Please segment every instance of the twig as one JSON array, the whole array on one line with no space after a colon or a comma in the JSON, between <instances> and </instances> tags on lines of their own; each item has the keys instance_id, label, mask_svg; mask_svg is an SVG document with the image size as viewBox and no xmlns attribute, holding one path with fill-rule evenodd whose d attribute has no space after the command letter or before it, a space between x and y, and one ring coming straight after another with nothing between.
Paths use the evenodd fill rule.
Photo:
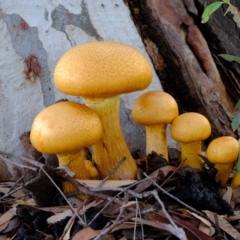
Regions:
<instances>
[{"instance_id":1,"label":"twig","mask_svg":"<svg viewBox=\"0 0 240 240\"><path fill-rule=\"evenodd\" d=\"M9 159L4 157L1 155L0 154L0 159L7 162L13 164L11 165L15 165L21 168L24 168L32 170L36 172L38 169L33 167L28 166L18 163L15 162Z\"/></svg>"},{"instance_id":2,"label":"twig","mask_svg":"<svg viewBox=\"0 0 240 240\"><path fill-rule=\"evenodd\" d=\"M175 171L172 172L169 176L160 186L161 187L163 187L172 177L181 167L182 165L186 160L186 158L183 162L182 160L181 162L175 170Z\"/></svg>"},{"instance_id":3,"label":"twig","mask_svg":"<svg viewBox=\"0 0 240 240\"><path fill-rule=\"evenodd\" d=\"M122 164L126 159L126 157L123 157L114 167L108 174L108 176L107 176L101 181L97 187L99 188L100 187L110 178L108 177L111 177Z\"/></svg>"},{"instance_id":4,"label":"twig","mask_svg":"<svg viewBox=\"0 0 240 240\"><path fill-rule=\"evenodd\" d=\"M121 188L123 189L117 194L107 203L105 205L94 217L89 224L90 225L104 210L108 206L113 202L115 202L114 200L125 191L126 191L130 188L131 188L136 185L140 184L142 182L147 181L147 179L141 179L143 180L139 180L138 182L132 184L125 188ZM101 188L101 191L103 191L103 188ZM131 211L131 208L128 209ZM118 204L120 204L119 202Z\"/></svg>"},{"instance_id":5,"label":"twig","mask_svg":"<svg viewBox=\"0 0 240 240\"><path fill-rule=\"evenodd\" d=\"M165 194L167 195L171 198L175 200L192 211L200 215L200 216L204 216L204 214L198 211L190 206L179 199L175 197L171 194L165 190L156 183L153 181L152 180L146 173L143 173L146 178L151 180L154 185Z\"/></svg>"},{"instance_id":6,"label":"twig","mask_svg":"<svg viewBox=\"0 0 240 240\"><path fill-rule=\"evenodd\" d=\"M93 239L95 240L99 240L105 235L111 231L114 227L118 225L120 219L124 213L125 211L125 207L123 206L120 210L120 211L117 218L115 220L112 224L113 225L111 225L102 231L101 232L96 238ZM122 204L126 204L128 200L128 195L127 197L128 193L126 191L124 194L124 203Z\"/></svg>"},{"instance_id":7,"label":"twig","mask_svg":"<svg viewBox=\"0 0 240 240\"><path fill-rule=\"evenodd\" d=\"M162 210L166 217L175 229L179 228L177 226L170 216L168 212L167 212L163 203L159 197L156 190L154 190L152 191L152 195L153 195L160 205Z\"/></svg>"},{"instance_id":8,"label":"twig","mask_svg":"<svg viewBox=\"0 0 240 240\"><path fill-rule=\"evenodd\" d=\"M43 166L45 166L41 163L37 162L36 161L29 158L28 160L27 158L27 162L33 164L31 165L35 165L39 167L49 179L52 183L62 196L68 204L72 211L78 218L80 220L80 224L84 226L85 228L86 224L83 221L82 219L76 211L68 200L64 193L61 190L54 181L44 169ZM26 159L23 160L26 161Z\"/></svg>"},{"instance_id":9,"label":"twig","mask_svg":"<svg viewBox=\"0 0 240 240\"><path fill-rule=\"evenodd\" d=\"M151 193L158 202L160 205L163 212L168 220L172 226L174 230L175 233L177 233L177 235L179 238L180 239L185 240L187 239L185 233L183 229L178 227L172 219L171 217L165 208L164 204L163 203L159 197L157 191L155 190L152 191L148 193ZM136 218L134 219L138 219L140 218ZM141 220L140 222L142 222Z\"/></svg>"},{"instance_id":10,"label":"twig","mask_svg":"<svg viewBox=\"0 0 240 240\"><path fill-rule=\"evenodd\" d=\"M62 235L59 239L59 240L63 240L67 232L72 225L73 222L76 218L76 214L74 213L68 222L66 227L65 227ZM83 204L82 202L81 204L78 208L76 212L78 213L80 210L84 205L87 201L88 200L84 200Z\"/></svg>"},{"instance_id":11,"label":"twig","mask_svg":"<svg viewBox=\"0 0 240 240\"><path fill-rule=\"evenodd\" d=\"M24 187L23 185L16 188L15 187L17 184L18 183L23 179L24 179L25 176L29 173L30 169L27 169L27 171L25 171L25 173L17 180L13 186L11 186L7 194L6 192L1 198L0 196L0 201L5 198L12 195L14 193L20 190ZM37 162L43 157L41 157L35 162Z\"/></svg>"}]
</instances>

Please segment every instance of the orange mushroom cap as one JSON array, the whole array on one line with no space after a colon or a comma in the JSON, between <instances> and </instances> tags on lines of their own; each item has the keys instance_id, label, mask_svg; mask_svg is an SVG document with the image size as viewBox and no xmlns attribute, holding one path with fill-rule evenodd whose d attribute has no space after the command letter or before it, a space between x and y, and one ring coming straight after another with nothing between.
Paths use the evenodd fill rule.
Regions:
<instances>
[{"instance_id":1,"label":"orange mushroom cap","mask_svg":"<svg viewBox=\"0 0 240 240\"><path fill-rule=\"evenodd\" d=\"M206 138L210 136L211 132L211 127L209 122L207 118L204 116L198 113L192 112L187 112L189 113L184 113L175 118L175 119L172 124L171 129L171 135L173 139L179 142L183 143L187 143L205 140Z\"/></svg>"},{"instance_id":2,"label":"orange mushroom cap","mask_svg":"<svg viewBox=\"0 0 240 240\"><path fill-rule=\"evenodd\" d=\"M30 137L31 142L38 151L49 154L69 152L85 147L90 146L96 142L101 137L102 131L102 127L99 119L96 113L86 106L82 104L74 102L67 102L59 102L52 105L46 108L37 115L33 122Z\"/></svg>"},{"instance_id":3,"label":"orange mushroom cap","mask_svg":"<svg viewBox=\"0 0 240 240\"><path fill-rule=\"evenodd\" d=\"M228 164L233 163L237 160L239 148L238 141L234 138L230 136L221 136L223 137L219 137L210 142L209 146L207 147L206 154L208 160L215 164Z\"/></svg>"},{"instance_id":4,"label":"orange mushroom cap","mask_svg":"<svg viewBox=\"0 0 240 240\"><path fill-rule=\"evenodd\" d=\"M169 94L165 92L161 91L148 91L140 96L135 102L133 106L132 115L133 120L138 124L148 126L148 125L169 124L178 116L178 107L176 102L174 98Z\"/></svg>"},{"instance_id":5,"label":"orange mushroom cap","mask_svg":"<svg viewBox=\"0 0 240 240\"><path fill-rule=\"evenodd\" d=\"M62 92L66 94L79 96L79 95L85 98L102 98L131 92L144 89L152 82L152 71L150 65L144 56L137 50L132 47L122 43L112 42L91 42L74 47L65 53L61 58L57 64L54 73L54 82L57 88Z\"/></svg>"}]
</instances>

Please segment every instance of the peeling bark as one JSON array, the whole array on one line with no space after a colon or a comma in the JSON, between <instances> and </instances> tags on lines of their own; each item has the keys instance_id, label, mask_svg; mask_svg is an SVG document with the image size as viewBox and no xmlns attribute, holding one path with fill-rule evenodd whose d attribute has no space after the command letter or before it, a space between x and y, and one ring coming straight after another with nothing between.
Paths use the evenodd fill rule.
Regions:
<instances>
[{"instance_id":1,"label":"peeling bark","mask_svg":"<svg viewBox=\"0 0 240 240\"><path fill-rule=\"evenodd\" d=\"M146 0L142 1L130 0L128 2L134 20L142 36L148 52L151 57L156 70L165 91L173 95L176 99L179 105L181 112L188 112L193 111L201 113L207 117L211 123L212 127L212 133L208 141L222 135L234 135L231 129L231 114L237 99L239 99L238 89L234 92L235 100L229 93L230 89L225 81L229 81L229 78L224 80L219 71L219 64L216 65L216 53L212 53L212 48L208 48L208 43L205 36L206 32L202 32L201 16L202 10L190 0L186 1L180 0L164 1L166 0ZM224 62L221 59L221 66L226 66ZM220 60L217 57L217 64ZM223 69L225 72L230 70Z\"/></svg>"}]
</instances>

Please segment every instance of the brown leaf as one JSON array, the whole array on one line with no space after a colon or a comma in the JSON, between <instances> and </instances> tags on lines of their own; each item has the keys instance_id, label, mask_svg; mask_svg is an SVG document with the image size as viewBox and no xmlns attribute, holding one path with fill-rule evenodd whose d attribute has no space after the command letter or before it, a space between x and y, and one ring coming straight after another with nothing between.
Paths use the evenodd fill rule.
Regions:
<instances>
[{"instance_id":1,"label":"brown leaf","mask_svg":"<svg viewBox=\"0 0 240 240\"><path fill-rule=\"evenodd\" d=\"M176 167L168 165L166 166L165 166L159 169L160 170L163 172L164 177L165 177L171 172L172 172L176 171Z\"/></svg>"},{"instance_id":2,"label":"brown leaf","mask_svg":"<svg viewBox=\"0 0 240 240\"><path fill-rule=\"evenodd\" d=\"M190 223L179 218L175 216L172 217L172 218L178 227L180 227L184 230L187 237L187 239L196 240L213 240L213 238L212 238L206 234L197 229L195 226ZM165 217L161 211L159 211L159 212L148 215L148 219L151 219L152 221L164 223L169 223L168 219Z\"/></svg>"},{"instance_id":3,"label":"brown leaf","mask_svg":"<svg viewBox=\"0 0 240 240\"><path fill-rule=\"evenodd\" d=\"M146 225L159 229L165 230L169 232L175 236L182 240L187 240L187 239L183 230L183 229L175 227L171 224L169 223L167 224L161 221L152 221L140 218L133 218L131 219L142 224Z\"/></svg>"},{"instance_id":4,"label":"brown leaf","mask_svg":"<svg viewBox=\"0 0 240 240\"><path fill-rule=\"evenodd\" d=\"M2 232L8 225L10 221L14 216L14 214L16 211L16 205L13 206L13 207L3 214L0 218L0 232Z\"/></svg>"},{"instance_id":5,"label":"brown leaf","mask_svg":"<svg viewBox=\"0 0 240 240\"><path fill-rule=\"evenodd\" d=\"M136 180L109 180L105 181L103 185L100 187L118 187L130 185L136 182ZM85 180L75 179L81 184L85 184L90 188L95 188L103 181L101 180Z\"/></svg>"},{"instance_id":6,"label":"brown leaf","mask_svg":"<svg viewBox=\"0 0 240 240\"><path fill-rule=\"evenodd\" d=\"M218 216L218 220L219 226L222 230L229 234L229 235L235 239L240 235L238 231L226 220L223 216L217 215ZM203 211L211 221L215 224L216 224L215 219L215 214L213 212L206 210Z\"/></svg>"},{"instance_id":7,"label":"brown leaf","mask_svg":"<svg viewBox=\"0 0 240 240\"><path fill-rule=\"evenodd\" d=\"M147 188L152 185L152 181L151 180L147 180L142 182L141 182L136 186L137 187L133 190L138 193L143 191ZM150 179L152 177L154 178L152 179L155 183L156 182L156 178L158 175L159 169L156 170L149 175Z\"/></svg>"},{"instance_id":8,"label":"brown leaf","mask_svg":"<svg viewBox=\"0 0 240 240\"><path fill-rule=\"evenodd\" d=\"M227 185L227 190L222 197L222 199L226 201L230 204L232 198L233 192L232 188L228 186Z\"/></svg>"},{"instance_id":9,"label":"brown leaf","mask_svg":"<svg viewBox=\"0 0 240 240\"><path fill-rule=\"evenodd\" d=\"M88 227L86 228L85 228L76 233L73 237L72 240L88 240L93 238L99 235L101 231L99 230L93 230L92 228Z\"/></svg>"},{"instance_id":10,"label":"brown leaf","mask_svg":"<svg viewBox=\"0 0 240 240\"><path fill-rule=\"evenodd\" d=\"M67 218L65 217L70 217L74 214L73 213L71 209L69 209L65 211L54 215L48 218L47 220L48 224L52 224L62 220L63 219Z\"/></svg>"}]
</instances>

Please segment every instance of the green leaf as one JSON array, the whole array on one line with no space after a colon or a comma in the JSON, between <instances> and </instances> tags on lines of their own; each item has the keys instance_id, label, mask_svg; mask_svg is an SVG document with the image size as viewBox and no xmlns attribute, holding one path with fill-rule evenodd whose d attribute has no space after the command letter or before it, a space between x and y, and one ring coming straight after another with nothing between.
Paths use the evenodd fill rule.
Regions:
<instances>
[{"instance_id":1,"label":"green leaf","mask_svg":"<svg viewBox=\"0 0 240 240\"><path fill-rule=\"evenodd\" d=\"M232 113L233 117L237 117L239 113L239 117L240 115L240 99L235 106L233 111L233 115ZM236 114L237 114L237 115L236 116Z\"/></svg>"},{"instance_id":2,"label":"green leaf","mask_svg":"<svg viewBox=\"0 0 240 240\"><path fill-rule=\"evenodd\" d=\"M233 131L237 130L237 129L240 125L240 101L238 101L235 107L232 115L233 117L233 121L231 122L231 126L233 130Z\"/></svg>"},{"instance_id":3,"label":"green leaf","mask_svg":"<svg viewBox=\"0 0 240 240\"><path fill-rule=\"evenodd\" d=\"M213 12L214 12L218 9L220 8L223 3L224 2L218 2L220 1L213 3L207 6L204 11L201 18L202 18L201 24L202 23L206 23L209 19L209 18Z\"/></svg>"},{"instance_id":4,"label":"green leaf","mask_svg":"<svg viewBox=\"0 0 240 240\"><path fill-rule=\"evenodd\" d=\"M238 160L236 165L234 169L234 171L235 169L234 174L239 174L240 172L240 152L238 155ZM239 144L239 150L240 148L240 142Z\"/></svg>"},{"instance_id":5,"label":"green leaf","mask_svg":"<svg viewBox=\"0 0 240 240\"><path fill-rule=\"evenodd\" d=\"M237 130L240 124L240 119L238 118L237 118L233 119L233 121L231 123L232 130L235 131Z\"/></svg>"},{"instance_id":6,"label":"green leaf","mask_svg":"<svg viewBox=\"0 0 240 240\"><path fill-rule=\"evenodd\" d=\"M234 56L235 55L223 54L219 54L219 56L220 56L225 59L225 60L230 62L234 61L240 64L240 57Z\"/></svg>"}]
</instances>

